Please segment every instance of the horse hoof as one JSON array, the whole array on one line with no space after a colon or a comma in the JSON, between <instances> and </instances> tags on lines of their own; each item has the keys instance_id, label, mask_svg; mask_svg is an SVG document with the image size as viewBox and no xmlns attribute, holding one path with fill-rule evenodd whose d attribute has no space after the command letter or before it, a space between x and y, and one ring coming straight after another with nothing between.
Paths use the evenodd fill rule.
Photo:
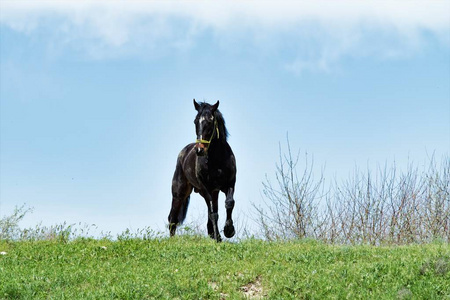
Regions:
<instances>
[{"instance_id":1,"label":"horse hoof","mask_svg":"<svg viewBox=\"0 0 450 300\"><path fill-rule=\"evenodd\" d=\"M235 234L235 229L232 222L228 222L227 220L225 227L224 228L224 235L228 238L230 238L234 236Z\"/></svg>"},{"instance_id":2,"label":"horse hoof","mask_svg":"<svg viewBox=\"0 0 450 300\"><path fill-rule=\"evenodd\" d=\"M210 234L210 238L214 240L219 243L222 242L222 237L221 239L220 233L217 237L216 239L214 236L214 234Z\"/></svg>"}]
</instances>

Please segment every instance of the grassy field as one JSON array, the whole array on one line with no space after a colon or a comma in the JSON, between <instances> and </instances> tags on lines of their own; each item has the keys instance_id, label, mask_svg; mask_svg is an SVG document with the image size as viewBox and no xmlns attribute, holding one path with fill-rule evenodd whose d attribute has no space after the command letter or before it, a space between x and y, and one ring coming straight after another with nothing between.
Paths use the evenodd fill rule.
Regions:
<instances>
[{"instance_id":1,"label":"grassy field","mask_svg":"<svg viewBox=\"0 0 450 300\"><path fill-rule=\"evenodd\" d=\"M257 240L248 240L237 243L216 243L207 238L192 236L183 236L175 238L111 240L79 239L72 241L0 241L0 299L203 299L262 299L450 299L450 246L444 243L390 247L356 246L335 246L322 244L314 241L280 242L271 243Z\"/></svg>"}]
</instances>

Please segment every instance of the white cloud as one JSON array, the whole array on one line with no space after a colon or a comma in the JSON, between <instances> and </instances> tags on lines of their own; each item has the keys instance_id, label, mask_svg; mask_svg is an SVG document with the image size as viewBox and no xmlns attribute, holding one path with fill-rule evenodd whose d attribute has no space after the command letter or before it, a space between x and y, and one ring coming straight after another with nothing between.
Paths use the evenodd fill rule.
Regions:
<instances>
[{"instance_id":1,"label":"white cloud","mask_svg":"<svg viewBox=\"0 0 450 300\"><path fill-rule=\"evenodd\" d=\"M177 51L192 47L205 32L210 31L218 45L231 45L238 48L236 40L249 42L262 52L275 53L287 44L298 52L286 60L287 68L298 72L311 69L326 71L344 55L377 55L383 57L401 56L421 48L427 33L448 46L450 26L450 1L144 1L88 1L1 1L0 23L22 33L31 35L40 30L45 30L53 46L70 47L96 58L125 55L160 55L172 50Z\"/></svg>"}]
</instances>

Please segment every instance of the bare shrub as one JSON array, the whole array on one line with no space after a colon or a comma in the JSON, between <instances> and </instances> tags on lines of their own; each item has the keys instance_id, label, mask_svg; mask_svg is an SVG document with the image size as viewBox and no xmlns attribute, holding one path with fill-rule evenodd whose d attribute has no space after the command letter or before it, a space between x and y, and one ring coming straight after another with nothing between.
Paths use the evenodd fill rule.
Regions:
<instances>
[{"instance_id":1,"label":"bare shrub","mask_svg":"<svg viewBox=\"0 0 450 300\"><path fill-rule=\"evenodd\" d=\"M450 241L450 157L444 157L439 165L433 155L428 162L428 168L421 171L413 163L409 163L406 169L401 172L395 164L378 167L374 172L369 169L364 172L356 169L347 181L335 182L326 193L323 172L316 181L313 175L313 164L306 155L304 165L299 166L299 155L293 158L288 140L287 154L283 155L280 147L280 155L276 170L276 182L275 186L267 176L263 186L263 205L254 205L257 215L257 222L264 237L269 240L300 238L314 238L330 243L369 244L391 244L425 243L437 239Z\"/></svg>"},{"instance_id":2,"label":"bare shrub","mask_svg":"<svg viewBox=\"0 0 450 300\"><path fill-rule=\"evenodd\" d=\"M328 199L326 215L330 216L331 222L327 223L328 229L332 234L328 237L331 242L378 244L385 243L403 244L428 242L437 239L450 240L449 232L450 206L449 188L450 176L450 165L448 157L443 158L442 165L438 166L433 156L429 161L427 170L421 171L411 163L404 172L398 172L395 164L389 167L379 168L374 176L368 169L366 174L357 170L351 178L340 186L336 184L334 190L334 197Z\"/></svg>"},{"instance_id":3,"label":"bare shrub","mask_svg":"<svg viewBox=\"0 0 450 300\"><path fill-rule=\"evenodd\" d=\"M305 167L301 173L297 173L297 167L299 160L299 154L293 157L288 139L287 144L288 149L286 155L282 155L281 144L280 147L279 162L276 167L276 182L275 186L266 175L266 179L263 183L263 193L265 197L264 206L253 204L257 212L257 221L260 225L264 237L269 240L311 237L315 237L320 236L319 202L323 196L324 180L322 175L316 180L313 175L313 161L309 161L307 153L305 156Z\"/></svg>"},{"instance_id":4,"label":"bare shrub","mask_svg":"<svg viewBox=\"0 0 450 300\"><path fill-rule=\"evenodd\" d=\"M334 224L329 224L330 231L334 233L331 242L378 244L382 242L409 243L424 235L421 231L421 205L424 183L417 169L410 165L405 173L399 175L395 164L389 168L386 164L383 169L379 168L374 175L368 169L366 174L356 169L351 178L341 184L335 183L333 198L328 199L327 208L327 214L331 216Z\"/></svg>"},{"instance_id":5,"label":"bare shrub","mask_svg":"<svg viewBox=\"0 0 450 300\"><path fill-rule=\"evenodd\" d=\"M450 161L449 157L445 157L442 161L440 165L438 165L433 155L430 163L429 168L425 176L424 196L425 202L423 205L423 225L425 226L424 231L428 234L427 238L441 238L450 241Z\"/></svg>"}]
</instances>

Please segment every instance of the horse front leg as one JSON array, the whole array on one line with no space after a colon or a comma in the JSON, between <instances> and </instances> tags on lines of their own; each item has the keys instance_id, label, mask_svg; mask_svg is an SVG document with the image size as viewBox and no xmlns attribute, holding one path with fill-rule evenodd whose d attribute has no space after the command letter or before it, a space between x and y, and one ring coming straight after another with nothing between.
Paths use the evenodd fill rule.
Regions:
<instances>
[{"instance_id":1,"label":"horse front leg","mask_svg":"<svg viewBox=\"0 0 450 300\"><path fill-rule=\"evenodd\" d=\"M233 223L232 216L232 212L235 204L234 197L234 188L230 187L227 192L226 196L225 205L226 209L227 217L224 229L224 233L227 238L232 238L235 234L235 229Z\"/></svg>"},{"instance_id":2,"label":"horse front leg","mask_svg":"<svg viewBox=\"0 0 450 300\"><path fill-rule=\"evenodd\" d=\"M207 223L208 232L209 236L214 239L218 242L222 241L218 228L218 192L213 192L212 195L204 195L204 197L208 207L208 225Z\"/></svg>"}]
</instances>

